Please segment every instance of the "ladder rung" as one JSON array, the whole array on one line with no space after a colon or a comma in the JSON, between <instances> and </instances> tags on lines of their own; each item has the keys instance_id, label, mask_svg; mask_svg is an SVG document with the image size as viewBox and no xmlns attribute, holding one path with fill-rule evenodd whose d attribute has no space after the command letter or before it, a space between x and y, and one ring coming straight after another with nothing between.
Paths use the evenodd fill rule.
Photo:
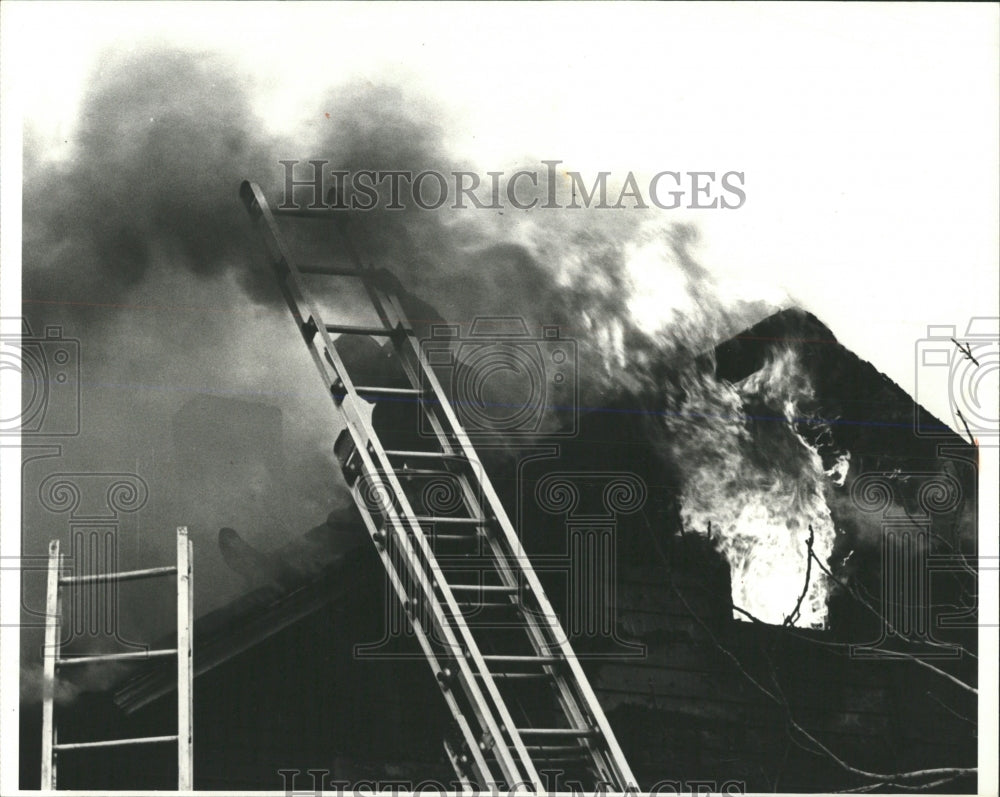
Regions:
<instances>
[{"instance_id":1,"label":"ladder rung","mask_svg":"<svg viewBox=\"0 0 1000 797\"><path fill-rule=\"evenodd\" d=\"M581 755L563 756L548 756L541 754L536 754L541 763L548 765L563 764L569 764L587 762L592 762L592 754L588 753L584 751Z\"/></svg>"},{"instance_id":2,"label":"ladder rung","mask_svg":"<svg viewBox=\"0 0 1000 797\"><path fill-rule=\"evenodd\" d=\"M484 661L490 662L507 663L537 663L546 664L557 663L561 660L555 656L510 655L492 654L483 656Z\"/></svg>"},{"instance_id":3,"label":"ladder rung","mask_svg":"<svg viewBox=\"0 0 1000 797\"><path fill-rule=\"evenodd\" d=\"M156 568L79 576L69 576L59 578L59 585L71 585L95 583L118 582L176 574L177 570L176 566L165 566Z\"/></svg>"},{"instance_id":4,"label":"ladder rung","mask_svg":"<svg viewBox=\"0 0 1000 797\"><path fill-rule=\"evenodd\" d=\"M163 658L177 655L177 649L164 649L159 650L140 652L129 652L84 656L69 657L55 660L56 666L61 667L113 661L142 661L157 658Z\"/></svg>"},{"instance_id":5,"label":"ladder rung","mask_svg":"<svg viewBox=\"0 0 1000 797\"><path fill-rule=\"evenodd\" d=\"M445 534L435 533L429 536L433 541L474 541L478 539L478 536L474 534Z\"/></svg>"},{"instance_id":6,"label":"ladder rung","mask_svg":"<svg viewBox=\"0 0 1000 797\"><path fill-rule=\"evenodd\" d=\"M458 608L469 609L505 609L520 608L517 604L509 602L497 603L488 603L465 601L457 601Z\"/></svg>"},{"instance_id":7,"label":"ladder rung","mask_svg":"<svg viewBox=\"0 0 1000 797\"><path fill-rule=\"evenodd\" d=\"M415 459L441 459L465 462L467 461L464 455L444 452L428 451L393 450L388 449L384 452L391 457Z\"/></svg>"},{"instance_id":8,"label":"ladder rung","mask_svg":"<svg viewBox=\"0 0 1000 797\"><path fill-rule=\"evenodd\" d=\"M516 679L532 679L536 680L541 679L546 679L551 677L549 673L545 672L537 672L531 673L523 672L519 673L505 672L500 673L491 673L491 676L495 679L513 680Z\"/></svg>"},{"instance_id":9,"label":"ladder rung","mask_svg":"<svg viewBox=\"0 0 1000 797\"><path fill-rule=\"evenodd\" d=\"M442 524L465 525L484 526L488 522L484 519L478 518L439 516L416 516L416 520L422 524Z\"/></svg>"},{"instance_id":10,"label":"ladder rung","mask_svg":"<svg viewBox=\"0 0 1000 797\"><path fill-rule=\"evenodd\" d=\"M525 745L526 751L530 753L542 754L551 753L555 755L565 755L577 753L589 756L591 751L586 748L579 745Z\"/></svg>"},{"instance_id":11,"label":"ladder rung","mask_svg":"<svg viewBox=\"0 0 1000 797\"><path fill-rule=\"evenodd\" d=\"M359 394L365 394L374 396L399 397L422 397L427 395L425 390L410 388L398 388L374 386L355 386L355 391ZM341 386L334 391L339 394L347 392Z\"/></svg>"},{"instance_id":12,"label":"ladder rung","mask_svg":"<svg viewBox=\"0 0 1000 797\"><path fill-rule=\"evenodd\" d=\"M360 326L337 324L325 324L326 332L333 334L364 335L377 336L392 336L400 333L400 329L393 329L382 326Z\"/></svg>"},{"instance_id":13,"label":"ladder rung","mask_svg":"<svg viewBox=\"0 0 1000 797\"><path fill-rule=\"evenodd\" d=\"M519 588L503 585L494 585L464 584L457 583L449 585L452 591L492 592L497 593L516 594Z\"/></svg>"},{"instance_id":14,"label":"ladder rung","mask_svg":"<svg viewBox=\"0 0 1000 797\"><path fill-rule=\"evenodd\" d=\"M176 734L167 736L143 737L92 742L66 743L54 744L52 749L57 751L133 745L175 742L179 739Z\"/></svg>"},{"instance_id":15,"label":"ladder rung","mask_svg":"<svg viewBox=\"0 0 1000 797\"><path fill-rule=\"evenodd\" d=\"M395 472L399 477L418 476L434 476L441 477L456 476L451 471L429 468L412 468L405 466L396 469Z\"/></svg>"},{"instance_id":16,"label":"ladder rung","mask_svg":"<svg viewBox=\"0 0 1000 797\"><path fill-rule=\"evenodd\" d=\"M597 736L597 732L593 729L563 728L518 728L518 733L523 736L527 735L538 736L560 736L583 737Z\"/></svg>"}]
</instances>

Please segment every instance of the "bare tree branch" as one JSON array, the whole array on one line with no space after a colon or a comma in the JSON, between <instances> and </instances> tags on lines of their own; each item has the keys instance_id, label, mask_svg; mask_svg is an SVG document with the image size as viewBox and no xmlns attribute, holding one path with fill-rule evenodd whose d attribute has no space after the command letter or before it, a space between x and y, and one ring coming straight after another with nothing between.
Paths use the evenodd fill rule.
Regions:
<instances>
[{"instance_id":1,"label":"bare tree branch","mask_svg":"<svg viewBox=\"0 0 1000 797\"><path fill-rule=\"evenodd\" d=\"M885 656L895 658L909 660L930 671L950 681L961 688L966 690L973 694L978 695L978 689L966 683L960 679L922 659L918 656L902 651L886 651ZM812 553L812 557L825 574L848 592L884 622L886 618L869 603L852 591L850 586L839 579ZM939 643L934 646L943 646Z\"/></svg>"},{"instance_id":2,"label":"bare tree branch","mask_svg":"<svg viewBox=\"0 0 1000 797\"><path fill-rule=\"evenodd\" d=\"M886 786L908 791L924 791L946 784L963 777L975 776L978 772L978 767L942 767L889 774L872 772L852 766L835 754L796 721L786 700L770 691L751 674L736 655L722 644L711 629L693 609L673 580L669 561L664 552L657 537L647 523L647 528L657 552L666 566L668 584L687 612L703 630L717 650L725 656L748 682L770 700L786 708L786 718L789 729L793 730L812 746L812 750L804 746L790 734L789 739L799 747L811 753L825 756L844 771L872 782L844 792L869 792ZM837 583L841 583L819 560L810 548L810 555L824 572ZM733 610L747 617L755 623L763 624L761 620L742 608L734 605ZM956 682L959 685L977 695L978 691L936 668L930 668ZM776 674L772 668L772 678L777 683ZM870 604L864 603L868 608L874 611ZM913 659L923 665L927 664L917 659Z\"/></svg>"},{"instance_id":3,"label":"bare tree branch","mask_svg":"<svg viewBox=\"0 0 1000 797\"><path fill-rule=\"evenodd\" d=\"M977 728L977 722L961 714L953 709L937 697L931 692L927 690L926 695L935 702L939 704L943 709L954 716L958 719L971 725Z\"/></svg>"},{"instance_id":4,"label":"bare tree branch","mask_svg":"<svg viewBox=\"0 0 1000 797\"><path fill-rule=\"evenodd\" d=\"M807 541L807 567L804 584L793 611L789 615L784 618L783 626L793 626L800 616L801 605L808 591L811 577L811 568L813 556L814 531L811 523L808 527L810 532Z\"/></svg>"},{"instance_id":5,"label":"bare tree branch","mask_svg":"<svg viewBox=\"0 0 1000 797\"><path fill-rule=\"evenodd\" d=\"M973 355L971 349L971 344L965 344L964 346L952 337L951 340L958 348L962 352L966 359L971 360L977 367L981 365L978 360Z\"/></svg>"},{"instance_id":6,"label":"bare tree branch","mask_svg":"<svg viewBox=\"0 0 1000 797\"><path fill-rule=\"evenodd\" d=\"M844 771L877 783L873 788L883 785L912 788L927 789L961 777L975 775L979 770L975 767L943 767L888 774L868 771L851 765L835 754L832 750L801 726L794 717L784 696L771 691L747 671L738 657L721 643L711 629L692 608L682 593L674 583L668 572L668 582L672 590L691 616L708 636L717 650L729 659L744 678L769 699L786 710L786 722L807 742ZM776 677L772 670L772 677Z\"/></svg>"},{"instance_id":7,"label":"bare tree branch","mask_svg":"<svg viewBox=\"0 0 1000 797\"><path fill-rule=\"evenodd\" d=\"M967 423L965 419L960 410L956 407L955 411L958 417L961 421L969 438L971 446L976 446L977 444L975 439L971 432Z\"/></svg>"}]
</instances>

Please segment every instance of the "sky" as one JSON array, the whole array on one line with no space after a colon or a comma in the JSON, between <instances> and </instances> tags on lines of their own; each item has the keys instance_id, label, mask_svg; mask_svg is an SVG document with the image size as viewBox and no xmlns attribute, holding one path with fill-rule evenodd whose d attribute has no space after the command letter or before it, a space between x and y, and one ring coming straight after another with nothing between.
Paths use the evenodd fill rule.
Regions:
<instances>
[{"instance_id":1,"label":"sky","mask_svg":"<svg viewBox=\"0 0 1000 797\"><path fill-rule=\"evenodd\" d=\"M80 116L88 90L106 79L114 59L155 46L216 59L249 99L244 122L283 143L258 179L274 181L278 158L308 158L310 143L332 134L331 100L376 86L400 86L413 111L440 130L442 152L480 174L554 160L584 175L687 171L742 172L747 201L737 210L663 210L658 221L692 224L700 234L692 252L723 298L799 304L820 318L846 347L876 366L957 431L949 369L922 365L925 349L954 351L947 339L927 342L928 326L953 327L961 339L971 319L1000 317L1000 248L998 10L994 4L643 4L224 3L6 3L2 10L3 187L1 317L20 316L21 139L55 175L92 121ZM630 274L640 283L631 309L642 324L654 329L681 300L677 272L647 248L633 246L629 255ZM991 359L988 377L974 389L984 417L996 419L997 350L995 321L979 351ZM153 275L146 290L196 306L202 297L168 275ZM264 314L250 343L263 346L287 329L287 318ZM310 380L306 358L293 362L279 352L264 356L268 367L286 367ZM235 366L228 385L241 386L260 378L250 359ZM126 319L104 336L140 337L150 331ZM624 209L597 220L602 229L634 224ZM208 180L193 174L149 175L149 180ZM301 420L285 430L292 441L309 434ZM529 220L539 226L562 223L538 210ZM995 447L983 463L988 485L995 471ZM232 340L246 331L220 322L216 327ZM228 302L240 302L239 289L221 285ZM117 455L129 451L128 435L110 448ZM5 476L5 513L11 511L10 488ZM60 201L58 180L51 181L53 204ZM6 535L4 556L19 554ZM302 403L308 409L321 406L320 397Z\"/></svg>"}]
</instances>

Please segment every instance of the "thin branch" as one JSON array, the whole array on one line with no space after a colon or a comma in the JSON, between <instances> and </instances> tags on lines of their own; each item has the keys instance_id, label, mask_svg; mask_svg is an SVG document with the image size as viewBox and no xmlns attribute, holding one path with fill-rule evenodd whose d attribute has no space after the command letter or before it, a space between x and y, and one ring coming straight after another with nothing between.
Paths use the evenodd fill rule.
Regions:
<instances>
[{"instance_id":1,"label":"thin branch","mask_svg":"<svg viewBox=\"0 0 1000 797\"><path fill-rule=\"evenodd\" d=\"M956 560L961 564L962 569L978 579L979 573L969 562L967 555L944 537L936 532L930 531L930 536L945 546L956 556ZM916 522L905 508L904 509L916 526Z\"/></svg>"},{"instance_id":2,"label":"thin branch","mask_svg":"<svg viewBox=\"0 0 1000 797\"><path fill-rule=\"evenodd\" d=\"M667 581L673 591L689 613L709 636L717 649L725 655L748 681L761 692L773 701L780 704L780 700L765 687L756 680L743 666L739 658L720 643L711 630L690 606L683 595L674 583L672 577L668 575Z\"/></svg>"},{"instance_id":3,"label":"thin branch","mask_svg":"<svg viewBox=\"0 0 1000 797\"><path fill-rule=\"evenodd\" d=\"M784 619L783 625L787 627L793 625L799 619L800 615L801 605L809 589L811 576L811 568L813 556L814 531L811 524L808 527L810 532L807 541L807 567L804 584L793 611Z\"/></svg>"},{"instance_id":4,"label":"thin branch","mask_svg":"<svg viewBox=\"0 0 1000 797\"><path fill-rule=\"evenodd\" d=\"M837 756L804 728L793 718L789 709L787 716L789 727L795 730L838 766L848 772L876 782L863 790L870 791L889 784L909 791L930 789L962 777L977 775L978 767L955 767L935 768L898 773L890 775L871 772L852 766ZM667 582L688 613L705 632L718 651L728 658L748 682L769 699L781 705L781 700L755 679L745 668L739 658L721 643L711 629L692 608L673 580L669 562L655 535L647 522L647 530L661 559L667 567ZM756 623L763 622L740 607L733 606L734 610L748 617ZM840 583L812 553L813 557L821 568L836 581ZM919 785L911 783L926 778L936 779ZM958 682L962 686L971 690L968 686Z\"/></svg>"},{"instance_id":5,"label":"thin branch","mask_svg":"<svg viewBox=\"0 0 1000 797\"><path fill-rule=\"evenodd\" d=\"M905 784L893 783L887 785L897 789L914 792L920 791L924 791L955 781L963 775L954 775L948 777L922 784L918 786Z\"/></svg>"},{"instance_id":6,"label":"thin branch","mask_svg":"<svg viewBox=\"0 0 1000 797\"><path fill-rule=\"evenodd\" d=\"M978 580L978 572L969 564L966 555L961 550L957 550L955 546L938 533L934 532L930 526L921 525L903 502L899 505L909 520L912 526L916 529L918 533L926 533L933 539L946 546L952 553L957 555L959 561L963 569ZM975 597L975 595L967 590L964 585L959 584L963 594L970 597ZM976 657L968 651L963 648L963 652L968 655Z\"/></svg>"},{"instance_id":7,"label":"thin branch","mask_svg":"<svg viewBox=\"0 0 1000 797\"><path fill-rule=\"evenodd\" d=\"M964 355L966 359L971 360L977 367L981 365L978 360L972 355L971 344L967 344L964 346L952 337L952 341Z\"/></svg>"},{"instance_id":8,"label":"thin branch","mask_svg":"<svg viewBox=\"0 0 1000 797\"><path fill-rule=\"evenodd\" d=\"M779 784L784 772L787 762L790 748L791 738L789 737L786 741L781 762L775 775L772 785L772 791L776 793L779 791Z\"/></svg>"},{"instance_id":9,"label":"thin branch","mask_svg":"<svg viewBox=\"0 0 1000 797\"><path fill-rule=\"evenodd\" d=\"M934 695L931 691L927 691L926 695L948 712L958 719L975 727L978 727L976 721L972 720L956 711Z\"/></svg>"},{"instance_id":10,"label":"thin branch","mask_svg":"<svg viewBox=\"0 0 1000 797\"><path fill-rule=\"evenodd\" d=\"M974 436L973 436L965 419L960 410L956 407L955 411L962 423L969 438L971 446L977 446Z\"/></svg>"},{"instance_id":11,"label":"thin branch","mask_svg":"<svg viewBox=\"0 0 1000 797\"><path fill-rule=\"evenodd\" d=\"M918 656L902 651L885 652L887 657L909 660L930 671L945 678L961 688L966 690L973 694L978 695L978 689L968 684L947 672L925 661ZM884 616L868 603L853 593L850 586L841 581L813 554L813 558L824 573L842 587L846 589L874 614L885 622ZM943 646L938 642L936 646Z\"/></svg>"},{"instance_id":12,"label":"thin branch","mask_svg":"<svg viewBox=\"0 0 1000 797\"><path fill-rule=\"evenodd\" d=\"M874 791L879 788L886 786L886 784L881 782L876 782L857 787L847 789L837 790L835 793L839 794L844 793L868 793Z\"/></svg>"},{"instance_id":13,"label":"thin branch","mask_svg":"<svg viewBox=\"0 0 1000 797\"><path fill-rule=\"evenodd\" d=\"M872 772L852 766L842 759L799 724L792 715L787 702L766 687L747 671L737 656L720 642L710 628L692 608L668 574L668 584L688 612L707 635L719 652L726 656L743 676L748 681L759 691L776 704L786 708L786 719L790 727L843 770L852 774L885 784L902 785L929 778L939 779L936 783L946 782L956 778L976 774L979 770L974 767L954 767L934 768L889 774ZM928 784L914 784L927 789Z\"/></svg>"},{"instance_id":14,"label":"thin branch","mask_svg":"<svg viewBox=\"0 0 1000 797\"><path fill-rule=\"evenodd\" d=\"M849 789L840 790L834 793L868 793L880 788L894 788L898 790L912 792L926 791L933 788L952 782L962 776L956 775L925 783L918 786L886 782L879 782Z\"/></svg>"},{"instance_id":15,"label":"thin branch","mask_svg":"<svg viewBox=\"0 0 1000 797\"><path fill-rule=\"evenodd\" d=\"M761 620L750 612L734 604L732 607L734 611L738 613L743 615L756 624L765 625L769 625Z\"/></svg>"}]
</instances>

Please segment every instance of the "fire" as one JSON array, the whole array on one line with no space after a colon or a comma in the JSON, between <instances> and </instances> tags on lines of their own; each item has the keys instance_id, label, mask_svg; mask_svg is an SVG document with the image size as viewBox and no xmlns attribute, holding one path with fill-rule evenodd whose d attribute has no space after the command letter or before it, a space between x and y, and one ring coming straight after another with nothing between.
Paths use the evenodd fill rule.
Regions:
<instances>
[{"instance_id":1,"label":"fire","mask_svg":"<svg viewBox=\"0 0 1000 797\"><path fill-rule=\"evenodd\" d=\"M825 472L820 455L797 429L797 413L801 404L813 397L811 385L793 350L787 349L774 356L762 369L737 385L721 382L704 373L688 375L682 386L686 397L677 412L667 416L670 445L685 471L680 514L686 531L709 535L730 566L733 604L762 621L775 624L789 622L806 627L826 626L828 582L814 560L810 565L809 549L824 564L833 550L835 528L823 493L826 482L841 475ZM734 616L747 621L747 616L734 610Z\"/></svg>"}]
</instances>

